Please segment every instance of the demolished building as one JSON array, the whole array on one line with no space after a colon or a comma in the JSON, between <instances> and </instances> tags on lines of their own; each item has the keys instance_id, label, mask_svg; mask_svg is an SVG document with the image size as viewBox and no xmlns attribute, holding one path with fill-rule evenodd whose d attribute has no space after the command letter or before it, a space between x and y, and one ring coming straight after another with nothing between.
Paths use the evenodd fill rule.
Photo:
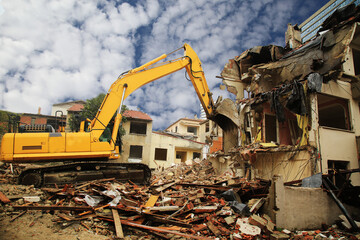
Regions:
<instances>
[{"instance_id":1,"label":"demolished building","mask_svg":"<svg viewBox=\"0 0 360 240\"><path fill-rule=\"evenodd\" d=\"M247 50L229 61L225 66L220 77L227 90L235 95L236 99L233 104L238 114L238 129L229 134L224 131L224 151L213 155L210 159L220 172L230 171L242 177L272 180L280 175L284 184L295 183L319 173L328 177L333 188L342 191L349 185L360 186L359 162L360 124L360 85L359 81L360 67L360 9L353 4L339 9L324 21L316 37L308 42L301 44L300 31L296 26L288 25L285 48L273 45L265 46L257 46ZM227 138L231 140L237 138L237 144L226 145ZM352 196L353 203L358 203L359 196ZM285 217L281 221L288 221Z\"/></svg>"},{"instance_id":2,"label":"demolished building","mask_svg":"<svg viewBox=\"0 0 360 240\"><path fill-rule=\"evenodd\" d=\"M358 149L360 130L360 122L359 103L360 97L359 86L359 60L360 46L359 9L351 5L344 10L346 14L334 14L325 21L317 37L294 49L272 45L268 46L258 46L248 50L228 62L221 73L221 77L228 90L236 95L236 105L239 115L238 144L223 150L230 153L231 159L239 158L243 162L248 163L253 169L252 174L261 178L268 179L277 174L281 174L285 177L284 181L291 181L301 179L319 172L328 173L334 169L352 169L359 168ZM360 185L360 176L354 175L350 178L355 185ZM295 32L299 30L290 25L288 31ZM296 38L298 34L286 34L292 38Z\"/></svg>"}]
</instances>

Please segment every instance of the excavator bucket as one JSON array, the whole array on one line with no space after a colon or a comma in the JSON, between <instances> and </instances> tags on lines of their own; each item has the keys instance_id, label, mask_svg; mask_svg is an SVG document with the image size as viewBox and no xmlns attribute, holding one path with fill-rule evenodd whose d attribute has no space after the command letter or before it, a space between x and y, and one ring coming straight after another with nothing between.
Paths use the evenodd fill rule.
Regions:
<instances>
[{"instance_id":1,"label":"excavator bucket","mask_svg":"<svg viewBox=\"0 0 360 240\"><path fill-rule=\"evenodd\" d=\"M232 100L228 98L223 100L220 97L216 102L213 114L210 119L215 122L222 128L223 132L223 144L224 152L227 153L230 149L238 146L238 137L239 119L239 115L238 110L235 104Z\"/></svg>"}]
</instances>

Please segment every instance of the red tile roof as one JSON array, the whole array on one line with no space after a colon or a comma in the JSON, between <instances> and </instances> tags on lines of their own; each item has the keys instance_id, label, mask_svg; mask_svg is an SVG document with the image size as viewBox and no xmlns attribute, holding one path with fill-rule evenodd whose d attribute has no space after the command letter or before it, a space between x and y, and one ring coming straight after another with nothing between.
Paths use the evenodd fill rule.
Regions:
<instances>
[{"instance_id":1,"label":"red tile roof","mask_svg":"<svg viewBox=\"0 0 360 240\"><path fill-rule=\"evenodd\" d=\"M139 111L131 110L126 110L123 114L124 117L135 119L139 119L152 121L152 118L148 115L145 113Z\"/></svg>"},{"instance_id":2,"label":"red tile roof","mask_svg":"<svg viewBox=\"0 0 360 240\"><path fill-rule=\"evenodd\" d=\"M84 108L84 105L82 104L74 104L73 106L68 109L68 111L78 112L83 110L82 109Z\"/></svg>"}]
</instances>

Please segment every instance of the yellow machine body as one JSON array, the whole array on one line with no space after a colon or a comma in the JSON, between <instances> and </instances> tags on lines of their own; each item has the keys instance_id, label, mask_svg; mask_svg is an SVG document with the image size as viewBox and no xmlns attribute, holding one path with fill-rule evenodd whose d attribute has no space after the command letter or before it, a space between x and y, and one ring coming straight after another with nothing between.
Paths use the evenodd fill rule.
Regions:
<instances>
[{"instance_id":1,"label":"yellow machine body","mask_svg":"<svg viewBox=\"0 0 360 240\"><path fill-rule=\"evenodd\" d=\"M13 133L5 134L2 140L1 149L1 161L6 162L28 162L60 160L90 158L104 158L109 159L114 158L118 158L119 156L118 152L112 150L108 142L91 142L91 132L79 132L75 133Z\"/></svg>"}]
</instances>

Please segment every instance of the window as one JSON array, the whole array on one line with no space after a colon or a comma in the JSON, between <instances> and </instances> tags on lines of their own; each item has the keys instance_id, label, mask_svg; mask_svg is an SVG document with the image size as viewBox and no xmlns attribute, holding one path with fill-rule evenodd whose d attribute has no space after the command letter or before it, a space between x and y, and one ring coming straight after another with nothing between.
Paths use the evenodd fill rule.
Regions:
<instances>
[{"instance_id":1,"label":"window","mask_svg":"<svg viewBox=\"0 0 360 240\"><path fill-rule=\"evenodd\" d=\"M302 131L298 126L297 119L295 118L289 118L288 121L289 130L291 139L292 145L294 145L296 144L298 139L302 136ZM281 138L281 133L280 136Z\"/></svg>"},{"instance_id":2,"label":"window","mask_svg":"<svg viewBox=\"0 0 360 240\"><path fill-rule=\"evenodd\" d=\"M250 112L247 112L246 111L244 120L245 128L250 128L252 127L251 122L251 117L250 113L251 114Z\"/></svg>"},{"instance_id":3,"label":"window","mask_svg":"<svg viewBox=\"0 0 360 240\"><path fill-rule=\"evenodd\" d=\"M185 162L186 160L186 152L182 151L176 151L176 159L181 159L181 162Z\"/></svg>"},{"instance_id":4,"label":"window","mask_svg":"<svg viewBox=\"0 0 360 240\"><path fill-rule=\"evenodd\" d=\"M178 129L177 125L176 127L175 125L175 131L177 134Z\"/></svg>"},{"instance_id":5,"label":"window","mask_svg":"<svg viewBox=\"0 0 360 240\"><path fill-rule=\"evenodd\" d=\"M201 157L201 153L195 152L193 154L193 159L198 158L200 159Z\"/></svg>"},{"instance_id":6,"label":"window","mask_svg":"<svg viewBox=\"0 0 360 240\"><path fill-rule=\"evenodd\" d=\"M194 133L192 134L197 135L197 128L195 127L188 126L187 129L188 134L189 133Z\"/></svg>"},{"instance_id":7,"label":"window","mask_svg":"<svg viewBox=\"0 0 360 240\"><path fill-rule=\"evenodd\" d=\"M143 159L142 158L142 154L143 146L131 145L130 147L129 158Z\"/></svg>"},{"instance_id":8,"label":"window","mask_svg":"<svg viewBox=\"0 0 360 240\"><path fill-rule=\"evenodd\" d=\"M360 51L356 49L352 49L353 55L353 60L355 75L359 75L360 73Z\"/></svg>"},{"instance_id":9,"label":"window","mask_svg":"<svg viewBox=\"0 0 360 240\"><path fill-rule=\"evenodd\" d=\"M348 100L337 97L322 94L318 94L318 103L319 125L323 126L335 128L347 130L351 130L350 120L349 113Z\"/></svg>"},{"instance_id":10,"label":"window","mask_svg":"<svg viewBox=\"0 0 360 240\"><path fill-rule=\"evenodd\" d=\"M330 174L331 178L330 178L335 186L336 186L340 188L342 187L346 180L339 174L335 174L340 171L337 170L344 170L348 169L349 162L347 161L338 161L328 160L328 173Z\"/></svg>"},{"instance_id":11,"label":"window","mask_svg":"<svg viewBox=\"0 0 360 240\"><path fill-rule=\"evenodd\" d=\"M155 160L159 160L166 161L167 159L167 149L159 148L155 148Z\"/></svg>"},{"instance_id":12,"label":"window","mask_svg":"<svg viewBox=\"0 0 360 240\"><path fill-rule=\"evenodd\" d=\"M130 124L130 133L137 134L142 134L146 135L147 127L147 123L141 122L137 122L131 121Z\"/></svg>"},{"instance_id":13,"label":"window","mask_svg":"<svg viewBox=\"0 0 360 240\"><path fill-rule=\"evenodd\" d=\"M275 115L265 114L265 141L268 142L272 142L270 141L277 142L277 130L276 117Z\"/></svg>"},{"instance_id":14,"label":"window","mask_svg":"<svg viewBox=\"0 0 360 240\"><path fill-rule=\"evenodd\" d=\"M206 127L205 125L206 130L204 131L209 132L210 128L210 126L209 122L206 122Z\"/></svg>"}]
</instances>

